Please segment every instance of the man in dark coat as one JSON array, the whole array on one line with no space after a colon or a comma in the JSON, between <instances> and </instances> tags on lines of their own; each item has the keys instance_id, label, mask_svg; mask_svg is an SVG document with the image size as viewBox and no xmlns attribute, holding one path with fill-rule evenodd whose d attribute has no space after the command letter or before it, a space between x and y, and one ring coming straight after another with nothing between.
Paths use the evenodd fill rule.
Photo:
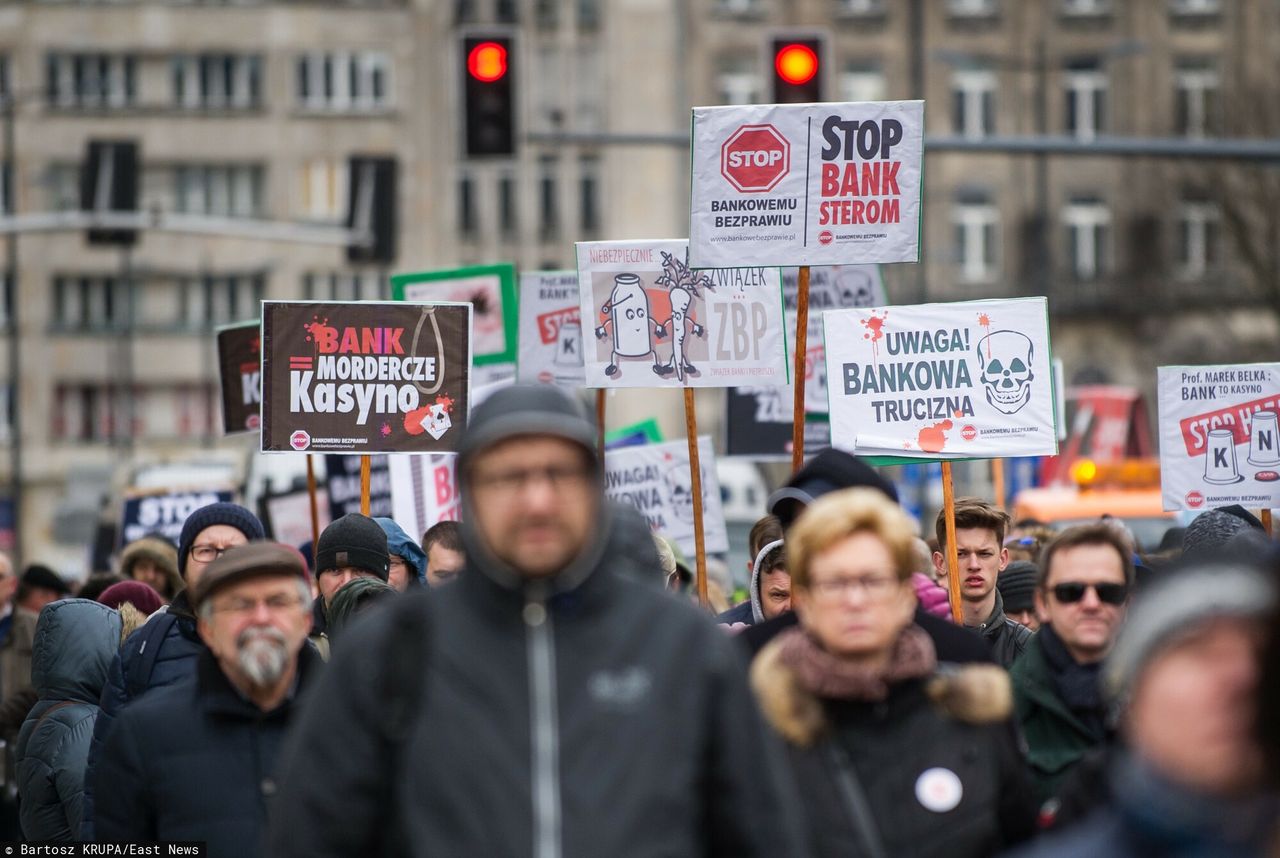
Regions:
<instances>
[{"instance_id":1,"label":"man in dark coat","mask_svg":"<svg viewBox=\"0 0 1280 858\"><path fill-rule=\"evenodd\" d=\"M954 505L954 526L961 599L965 626L979 632L990 646L997 663L1008 669L1023 652L1032 636L1030 629L1006 617L1001 593L997 587L998 575L1009 564L1009 553L1003 542L1010 520L1006 513L977 498L959 498ZM949 572L947 529L945 511L939 511L934 530L941 550L933 552L933 562L939 578L946 581Z\"/></svg>"},{"instance_id":2,"label":"man in dark coat","mask_svg":"<svg viewBox=\"0 0 1280 858\"><path fill-rule=\"evenodd\" d=\"M103 841L204 841L209 855L242 858L268 854L263 844L268 804L276 791L275 766L277 752L299 696L318 668L320 658L305 643L310 627L311 594L301 557L293 550L277 543L258 542L229 549L206 568L191 597L205 649L198 657L194 677L148 694L118 714L102 745L95 772L95 834Z\"/></svg>"},{"instance_id":3,"label":"man in dark coat","mask_svg":"<svg viewBox=\"0 0 1280 858\"><path fill-rule=\"evenodd\" d=\"M189 596L210 563L231 547L266 537L262 524L248 509L232 503L214 503L198 509L189 516L180 535L178 554L178 568L188 586L174 598L167 610L154 616L144 625L128 637L113 660L103 692L90 750L84 800L85 808L81 839L93 842L93 771L99 747L115 716L127 703L148 691L184 680L193 673L197 656L204 650Z\"/></svg>"},{"instance_id":4,"label":"man in dark coat","mask_svg":"<svg viewBox=\"0 0 1280 858\"><path fill-rule=\"evenodd\" d=\"M769 734L747 687L744 664L732 641L693 606L683 604L628 569L612 513L605 502L595 426L578 403L553 385L505 387L474 410L462 442L457 472L463 485L466 570L451 585L400 598L347 630L290 743L272 823L271 853L278 858L385 854L562 858L610 855L805 856L801 825L777 740Z\"/></svg>"}]
</instances>

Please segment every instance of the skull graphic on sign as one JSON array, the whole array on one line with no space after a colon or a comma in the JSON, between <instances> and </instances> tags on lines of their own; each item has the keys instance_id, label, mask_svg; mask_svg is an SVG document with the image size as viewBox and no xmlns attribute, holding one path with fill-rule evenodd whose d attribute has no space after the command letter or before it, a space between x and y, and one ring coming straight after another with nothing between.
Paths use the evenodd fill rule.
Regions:
<instances>
[{"instance_id":1,"label":"skull graphic on sign","mask_svg":"<svg viewBox=\"0 0 1280 858\"><path fill-rule=\"evenodd\" d=\"M1022 409L1029 401L1031 395L1033 344L1029 337L1021 333L1002 329L984 337L977 343L977 354L982 371L980 380L984 386L987 400L991 405L1004 414L1013 414Z\"/></svg>"}]
</instances>

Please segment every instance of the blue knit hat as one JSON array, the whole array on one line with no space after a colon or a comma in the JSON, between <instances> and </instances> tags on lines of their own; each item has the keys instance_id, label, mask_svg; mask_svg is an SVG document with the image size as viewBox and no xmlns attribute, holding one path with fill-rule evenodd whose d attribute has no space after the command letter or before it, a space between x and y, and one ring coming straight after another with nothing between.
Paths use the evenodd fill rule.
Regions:
<instances>
[{"instance_id":1,"label":"blue knit hat","mask_svg":"<svg viewBox=\"0 0 1280 858\"><path fill-rule=\"evenodd\" d=\"M195 539L206 528L216 525L226 525L241 531L248 541L261 540L266 538L264 527L256 516L246 508L233 503L217 502L200 508L191 514L184 523L179 540L178 557L178 569L185 579L185 566Z\"/></svg>"}]
</instances>

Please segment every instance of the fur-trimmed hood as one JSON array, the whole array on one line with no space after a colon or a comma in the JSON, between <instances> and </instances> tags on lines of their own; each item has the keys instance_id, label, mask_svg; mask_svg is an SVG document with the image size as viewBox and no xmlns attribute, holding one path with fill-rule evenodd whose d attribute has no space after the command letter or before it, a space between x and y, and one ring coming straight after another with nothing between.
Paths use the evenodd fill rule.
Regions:
<instances>
[{"instance_id":1,"label":"fur-trimmed hood","mask_svg":"<svg viewBox=\"0 0 1280 858\"><path fill-rule=\"evenodd\" d=\"M120 558L120 571L122 576L128 579L133 579L133 569L139 560L148 560L162 570L172 593L162 595L171 600L186 585L178 569L178 553L176 548L163 537L148 535L133 541L124 548Z\"/></svg>"},{"instance_id":2,"label":"fur-trimmed hood","mask_svg":"<svg viewBox=\"0 0 1280 858\"><path fill-rule=\"evenodd\" d=\"M751 666L751 683L766 719L774 729L791 744L804 747L814 744L829 728L828 718L820 699L801 686L796 675L782 660L780 643L776 640L761 650ZM924 681L926 694L935 707L946 716L971 724L996 723L1009 717L1012 711L1012 688L1007 671L994 665L970 664L962 666L945 665Z\"/></svg>"}]
</instances>

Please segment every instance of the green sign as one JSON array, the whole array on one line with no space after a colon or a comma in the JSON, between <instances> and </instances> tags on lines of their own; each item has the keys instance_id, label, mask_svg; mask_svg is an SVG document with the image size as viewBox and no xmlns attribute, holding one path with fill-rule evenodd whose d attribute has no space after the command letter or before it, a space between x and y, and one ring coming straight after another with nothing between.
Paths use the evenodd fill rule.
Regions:
<instances>
[{"instance_id":1,"label":"green sign","mask_svg":"<svg viewBox=\"0 0 1280 858\"><path fill-rule=\"evenodd\" d=\"M516 270L514 264L505 263L454 269L398 274L391 277L393 300L411 302L465 302L473 305L473 325L472 338L474 361L476 365L515 363L517 354L517 325Z\"/></svg>"}]
</instances>

